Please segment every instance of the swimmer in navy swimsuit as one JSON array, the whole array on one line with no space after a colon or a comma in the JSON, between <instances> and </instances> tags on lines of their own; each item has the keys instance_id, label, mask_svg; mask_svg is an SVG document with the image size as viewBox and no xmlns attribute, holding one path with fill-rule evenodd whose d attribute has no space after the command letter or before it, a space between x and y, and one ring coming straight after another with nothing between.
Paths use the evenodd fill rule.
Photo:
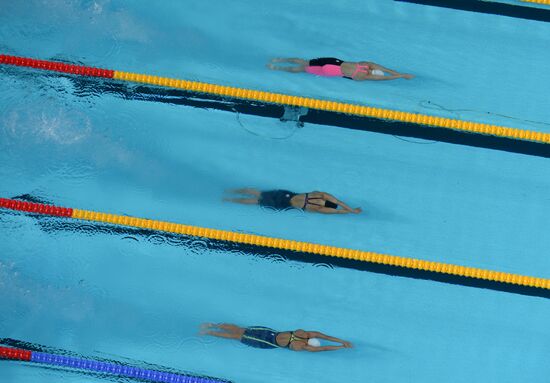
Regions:
<instances>
[{"instance_id":1,"label":"swimmer in navy swimsuit","mask_svg":"<svg viewBox=\"0 0 550 383\"><path fill-rule=\"evenodd\" d=\"M254 326L243 328L233 324L218 324L206 323L201 326L201 334L230 339L238 340L242 343L250 347L263 349L286 348L293 351L307 351L311 352L330 351L352 347L351 343L338 338L332 337L316 331L305 331L300 329L293 331L278 332L270 328L261 326ZM339 346L331 345L320 346L320 339L341 344Z\"/></svg>"},{"instance_id":2,"label":"swimmer in navy swimsuit","mask_svg":"<svg viewBox=\"0 0 550 383\"><path fill-rule=\"evenodd\" d=\"M317 191L299 194L286 190L279 190L261 191L256 189L246 188L242 189L231 190L230 193L245 195L248 197L232 198L224 198L224 201L233 202L243 204L258 205L271 208L276 210L299 209L306 211L327 214L346 214L353 213L357 214L363 211L359 208L352 208L329 193Z\"/></svg>"},{"instance_id":3,"label":"swimmer in navy swimsuit","mask_svg":"<svg viewBox=\"0 0 550 383\"><path fill-rule=\"evenodd\" d=\"M401 73L372 62L363 61L357 62L347 62L337 58L329 57L310 59L306 60L299 58L276 58L271 60L266 66L272 70L284 71L292 73L298 73L303 72L324 77L341 77L357 81L373 80L378 81L392 80L401 78L409 80L415 76L409 74ZM292 64L290 65L274 65L279 63Z\"/></svg>"}]
</instances>

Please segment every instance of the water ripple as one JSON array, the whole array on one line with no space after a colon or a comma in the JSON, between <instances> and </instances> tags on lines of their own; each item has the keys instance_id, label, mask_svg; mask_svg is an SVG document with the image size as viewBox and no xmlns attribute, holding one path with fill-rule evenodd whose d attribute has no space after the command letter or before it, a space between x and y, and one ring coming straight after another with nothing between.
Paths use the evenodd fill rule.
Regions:
<instances>
[{"instance_id":1,"label":"water ripple","mask_svg":"<svg viewBox=\"0 0 550 383\"><path fill-rule=\"evenodd\" d=\"M161 245L166 243L166 237L158 233L154 233L149 235L146 238L148 242L149 242L156 245Z\"/></svg>"},{"instance_id":2,"label":"water ripple","mask_svg":"<svg viewBox=\"0 0 550 383\"><path fill-rule=\"evenodd\" d=\"M61 146L71 145L83 142L92 133L92 124L90 118L83 112L68 105L61 105L56 102L43 102L33 108L29 108L27 103L23 101L18 103L12 103L11 107L0 119L0 125L3 137L2 141L3 145L14 146L19 146L43 145L46 141Z\"/></svg>"},{"instance_id":3,"label":"water ripple","mask_svg":"<svg viewBox=\"0 0 550 383\"><path fill-rule=\"evenodd\" d=\"M139 243L140 242L138 237L137 236L133 236L129 235L127 236L122 237L123 242L124 241L127 241Z\"/></svg>"},{"instance_id":4,"label":"water ripple","mask_svg":"<svg viewBox=\"0 0 550 383\"><path fill-rule=\"evenodd\" d=\"M247 257L250 262L269 262L273 264L284 264L292 268L302 269L311 267L329 269L335 268L332 264L325 262L313 262L309 255L291 251L286 252L283 250L258 247L251 245L199 238L171 233L158 232L151 230L112 225L74 221L39 215L32 215L38 222L41 229L47 232L54 233L61 231L89 236L102 235L114 235L124 241L139 242L143 240L155 246L176 246L188 249L187 255L200 255L210 252L216 252L233 255L239 257ZM17 224L18 220L14 218L8 219L3 217L10 216L16 216L20 213L6 213L0 215L0 222L4 222L9 225Z\"/></svg>"},{"instance_id":5,"label":"water ripple","mask_svg":"<svg viewBox=\"0 0 550 383\"><path fill-rule=\"evenodd\" d=\"M202 254L206 252L209 248L209 244L207 240L202 239L198 238L193 238L195 239L192 239L190 244L188 244L190 251L195 254Z\"/></svg>"},{"instance_id":6,"label":"water ripple","mask_svg":"<svg viewBox=\"0 0 550 383\"><path fill-rule=\"evenodd\" d=\"M330 269L334 269L334 266L330 264L326 263L313 263L313 266L319 268Z\"/></svg>"}]
</instances>

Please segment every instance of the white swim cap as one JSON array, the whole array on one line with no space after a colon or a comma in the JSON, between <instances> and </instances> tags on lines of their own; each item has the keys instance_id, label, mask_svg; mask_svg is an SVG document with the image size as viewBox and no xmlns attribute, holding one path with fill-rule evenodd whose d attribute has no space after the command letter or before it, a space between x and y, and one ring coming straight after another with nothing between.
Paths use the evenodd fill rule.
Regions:
<instances>
[{"instance_id":1,"label":"white swim cap","mask_svg":"<svg viewBox=\"0 0 550 383\"><path fill-rule=\"evenodd\" d=\"M319 339L315 338L309 338L307 344L313 347L320 347L321 345L321 343Z\"/></svg>"},{"instance_id":2,"label":"white swim cap","mask_svg":"<svg viewBox=\"0 0 550 383\"><path fill-rule=\"evenodd\" d=\"M381 70L377 69L373 69L371 72L373 75L384 76L384 72Z\"/></svg>"}]
</instances>

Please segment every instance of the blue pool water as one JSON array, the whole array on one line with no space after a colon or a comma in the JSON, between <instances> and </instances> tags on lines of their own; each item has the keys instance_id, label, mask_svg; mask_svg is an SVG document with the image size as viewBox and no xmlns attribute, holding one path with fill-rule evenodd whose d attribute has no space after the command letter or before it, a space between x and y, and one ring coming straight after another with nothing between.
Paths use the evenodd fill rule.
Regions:
<instances>
[{"instance_id":1,"label":"blue pool water","mask_svg":"<svg viewBox=\"0 0 550 383\"><path fill-rule=\"evenodd\" d=\"M122 99L116 95L82 90L74 79L25 69L0 67L0 198L26 194L60 205L334 245L549 278L548 235L550 168L545 158L311 124L303 126L254 116L161 103ZM384 382L543 381L550 371L546 360L550 350L549 309L547 299L307 263L289 262L282 257L212 250L203 240L183 241L131 231L123 233L103 227L4 212L0 213L0 335L66 349L88 356L147 362L243 382ZM550 132L550 113L547 105L550 24L386 1L358 2L233 2L164 2L151 8L151 2L85 1L5 3L0 10L0 48L4 53L226 84L454 117ZM356 348L335 353L308 354L250 349L237 343L197 336L198 324L211 321L270 326L279 329L317 329L352 341ZM415 80L367 84L266 71L263 64L273 56L326 56L372 60L418 76ZM355 216L324 216L292 211L283 213L220 202L224 190L244 186L302 191L326 190L366 212ZM99 382L97 378L0 362L0 380L23 382Z\"/></svg>"}]
</instances>

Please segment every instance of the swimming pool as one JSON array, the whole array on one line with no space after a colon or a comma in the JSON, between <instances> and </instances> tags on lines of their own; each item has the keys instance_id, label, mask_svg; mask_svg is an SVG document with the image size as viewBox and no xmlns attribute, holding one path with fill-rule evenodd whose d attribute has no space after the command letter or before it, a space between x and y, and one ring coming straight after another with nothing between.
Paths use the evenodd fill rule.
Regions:
<instances>
[{"instance_id":1,"label":"swimming pool","mask_svg":"<svg viewBox=\"0 0 550 383\"><path fill-rule=\"evenodd\" d=\"M2 65L0 160L0 197L22 196L46 203L357 249L548 278L548 158L307 123L302 127L293 122L158 101L127 100L127 94L138 87L100 91L110 80L97 80L97 86L84 86L77 78ZM418 381L516 381L520 378L541 381L548 373L548 298L341 267L330 260L294 259L283 251L216 246L216 241L5 211L0 214L1 252L0 336L70 350L84 356L126 361L137 365L154 364L240 382ZM157 4L153 10L147 2L34 2L4 5L0 13L4 53L301 95L550 132L546 93L549 73L539 70L550 57L546 48L550 24L386 1L359 6L348 1L318 7L318 2L253 3L244 1L221 11L211 3ZM309 354L254 350L237 343L196 336L199 324L211 320L284 329L318 329L352 341L356 348L335 353ZM366 84L270 72L262 67L271 56L359 56L417 74L415 81ZM220 202L225 189L245 186L303 191L325 189L366 212L356 216L322 216L294 211L278 212ZM21 381L100 381L104 378L1 361L0 378ZM521 65L521 78L511 70Z\"/></svg>"}]
</instances>

